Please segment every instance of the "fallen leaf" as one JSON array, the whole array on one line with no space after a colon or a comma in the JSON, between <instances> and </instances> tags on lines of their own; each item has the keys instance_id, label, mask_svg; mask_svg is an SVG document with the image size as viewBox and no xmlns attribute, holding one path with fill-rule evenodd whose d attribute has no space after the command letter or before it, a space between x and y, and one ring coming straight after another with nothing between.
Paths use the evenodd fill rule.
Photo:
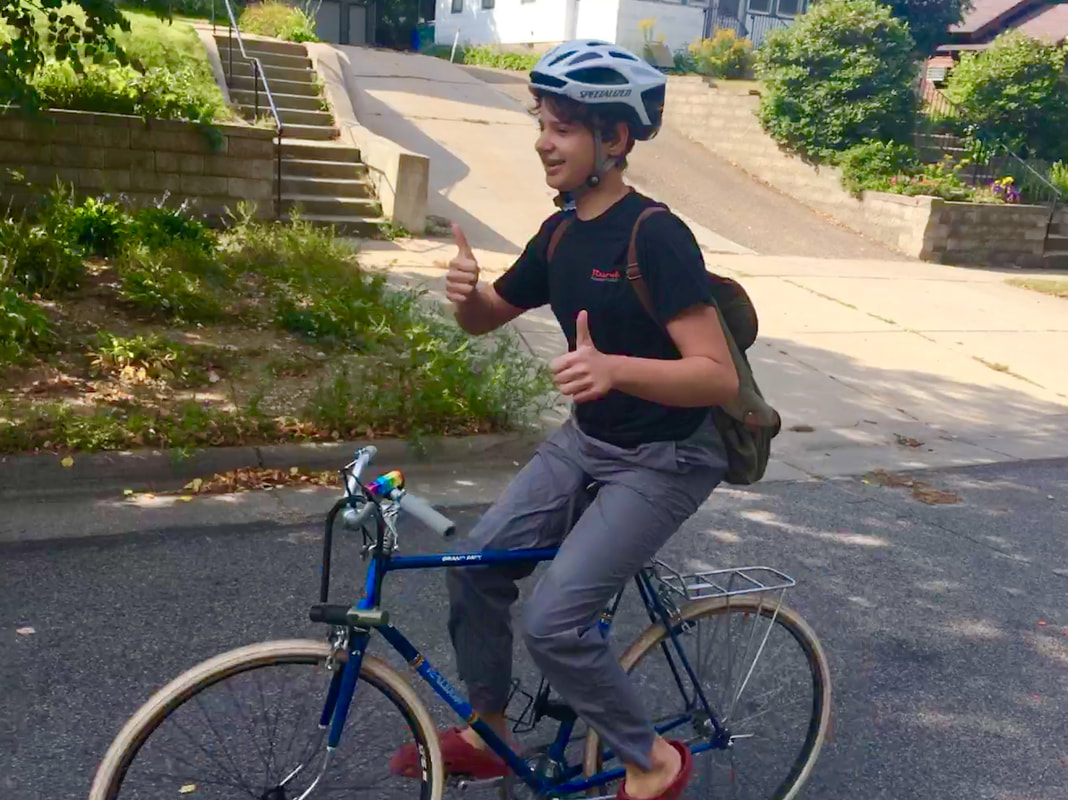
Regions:
<instances>
[{"instance_id":1,"label":"fallen leaf","mask_svg":"<svg viewBox=\"0 0 1068 800\"><path fill-rule=\"evenodd\" d=\"M128 497L134 494L134 490L127 488L123 490L123 492L124 496Z\"/></svg>"},{"instance_id":2,"label":"fallen leaf","mask_svg":"<svg viewBox=\"0 0 1068 800\"><path fill-rule=\"evenodd\" d=\"M292 476L296 476L299 472L299 468L295 466L291 467L290 466L289 474Z\"/></svg>"},{"instance_id":3,"label":"fallen leaf","mask_svg":"<svg viewBox=\"0 0 1068 800\"><path fill-rule=\"evenodd\" d=\"M67 456L61 460L61 466L65 468L69 468L73 467L74 463L74 458Z\"/></svg>"},{"instance_id":4,"label":"fallen leaf","mask_svg":"<svg viewBox=\"0 0 1068 800\"><path fill-rule=\"evenodd\" d=\"M184 489L193 491L194 492L199 492L201 487L203 483L203 479L199 478L195 478L190 482L183 487Z\"/></svg>"},{"instance_id":5,"label":"fallen leaf","mask_svg":"<svg viewBox=\"0 0 1068 800\"><path fill-rule=\"evenodd\" d=\"M16 628L16 633L23 636L32 635L36 633L35 627L27 626Z\"/></svg>"},{"instance_id":6,"label":"fallen leaf","mask_svg":"<svg viewBox=\"0 0 1068 800\"><path fill-rule=\"evenodd\" d=\"M181 794L189 794L193 793L197 791L197 784L187 784L180 787L179 792Z\"/></svg>"},{"instance_id":7,"label":"fallen leaf","mask_svg":"<svg viewBox=\"0 0 1068 800\"><path fill-rule=\"evenodd\" d=\"M193 496L189 495L183 495L178 498L179 501L185 502L189 502L193 500Z\"/></svg>"},{"instance_id":8,"label":"fallen leaf","mask_svg":"<svg viewBox=\"0 0 1068 800\"><path fill-rule=\"evenodd\" d=\"M898 445L913 448L921 447L924 443L914 438L901 435L902 434L894 434Z\"/></svg>"}]
</instances>

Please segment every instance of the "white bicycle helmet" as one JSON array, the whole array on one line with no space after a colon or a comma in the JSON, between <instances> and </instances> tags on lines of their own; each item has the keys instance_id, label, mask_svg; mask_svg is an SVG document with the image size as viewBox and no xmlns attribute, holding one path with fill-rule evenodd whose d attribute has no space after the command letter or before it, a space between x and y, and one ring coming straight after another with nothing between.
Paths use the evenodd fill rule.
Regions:
<instances>
[{"instance_id":1,"label":"white bicycle helmet","mask_svg":"<svg viewBox=\"0 0 1068 800\"><path fill-rule=\"evenodd\" d=\"M538 61L530 75L531 91L558 94L586 104L605 105L605 110L618 112L629 124L636 140L648 140L655 136L661 125L667 78L662 73L620 46L598 40L576 40L558 45L549 51Z\"/></svg>"}]
</instances>

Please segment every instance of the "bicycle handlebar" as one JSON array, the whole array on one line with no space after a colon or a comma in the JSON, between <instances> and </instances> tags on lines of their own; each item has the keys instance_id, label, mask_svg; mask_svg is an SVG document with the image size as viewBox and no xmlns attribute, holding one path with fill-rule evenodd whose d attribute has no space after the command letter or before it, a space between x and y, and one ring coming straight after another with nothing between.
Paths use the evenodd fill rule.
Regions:
<instances>
[{"instance_id":1,"label":"bicycle handlebar","mask_svg":"<svg viewBox=\"0 0 1068 800\"><path fill-rule=\"evenodd\" d=\"M399 504L400 509L410 514L429 528L446 538L452 536L457 528L453 522L430 506L429 502L409 493L405 493L400 497Z\"/></svg>"}]
</instances>

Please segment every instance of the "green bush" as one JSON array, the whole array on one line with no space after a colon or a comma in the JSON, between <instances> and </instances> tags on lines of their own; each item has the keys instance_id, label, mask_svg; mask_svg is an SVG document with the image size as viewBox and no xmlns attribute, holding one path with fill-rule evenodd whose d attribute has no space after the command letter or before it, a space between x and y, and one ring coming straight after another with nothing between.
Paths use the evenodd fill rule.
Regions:
<instances>
[{"instance_id":1,"label":"green bush","mask_svg":"<svg viewBox=\"0 0 1068 800\"><path fill-rule=\"evenodd\" d=\"M697 40L688 47L693 59L695 71L706 76L718 78L743 78L750 74L754 64L753 46L751 41L738 35L734 29L716 29L711 38Z\"/></svg>"},{"instance_id":2,"label":"green bush","mask_svg":"<svg viewBox=\"0 0 1068 800\"><path fill-rule=\"evenodd\" d=\"M917 168L917 154L914 147L909 145L876 141L868 141L852 147L838 155L835 162L841 168L843 188L855 195L860 195L863 190L887 191L894 176L912 174Z\"/></svg>"},{"instance_id":3,"label":"green bush","mask_svg":"<svg viewBox=\"0 0 1068 800\"><path fill-rule=\"evenodd\" d=\"M107 257L113 256L118 253L127 234L130 219L128 214L115 203L98 198L90 197L72 208L67 223L67 230L70 237L85 253Z\"/></svg>"},{"instance_id":4,"label":"green bush","mask_svg":"<svg viewBox=\"0 0 1068 800\"><path fill-rule=\"evenodd\" d=\"M53 344L54 338L49 318L42 309L20 296L12 287L0 287L0 365L15 363L22 360L32 353L46 350Z\"/></svg>"},{"instance_id":5,"label":"green bush","mask_svg":"<svg viewBox=\"0 0 1068 800\"><path fill-rule=\"evenodd\" d=\"M525 54L506 52L487 46L481 46L463 50L463 64L519 71L528 71L532 70L541 57L537 54Z\"/></svg>"},{"instance_id":6,"label":"green bush","mask_svg":"<svg viewBox=\"0 0 1068 800\"><path fill-rule=\"evenodd\" d=\"M141 208L133 212L129 224L129 238L150 250L158 250L177 246L200 252L206 256L211 256L215 253L216 242L215 236L203 222L190 216L187 205L174 208L159 204Z\"/></svg>"},{"instance_id":7,"label":"green bush","mask_svg":"<svg viewBox=\"0 0 1068 800\"><path fill-rule=\"evenodd\" d=\"M129 66L120 66L115 62L105 65L87 65L82 73L77 73L68 62L48 62L35 74L34 85L44 104L53 108L133 115L159 119L180 119L209 124L219 116L222 108L221 97L203 89L202 77L192 65L172 69L156 66L142 73Z\"/></svg>"},{"instance_id":8,"label":"green bush","mask_svg":"<svg viewBox=\"0 0 1068 800\"><path fill-rule=\"evenodd\" d=\"M238 19L238 26L242 31L297 42L319 41L315 31L315 21L306 8L300 8L280 0L267 0L245 8Z\"/></svg>"},{"instance_id":9,"label":"green bush","mask_svg":"<svg viewBox=\"0 0 1068 800\"><path fill-rule=\"evenodd\" d=\"M1065 73L1065 49L1031 38L1017 31L999 35L989 48L979 53L963 53L960 62L951 74L945 93L948 98L962 107L966 119L992 138L1015 151L1026 150L1038 158L1054 160L1068 154L1068 78Z\"/></svg>"},{"instance_id":10,"label":"green bush","mask_svg":"<svg viewBox=\"0 0 1068 800\"><path fill-rule=\"evenodd\" d=\"M757 54L757 73L764 86L760 111L761 124L776 141L815 160L824 160L865 140L904 141L915 126L916 106L912 84L913 79L912 42L906 26L873 0L828 0L815 4L791 25L771 32Z\"/></svg>"}]
</instances>

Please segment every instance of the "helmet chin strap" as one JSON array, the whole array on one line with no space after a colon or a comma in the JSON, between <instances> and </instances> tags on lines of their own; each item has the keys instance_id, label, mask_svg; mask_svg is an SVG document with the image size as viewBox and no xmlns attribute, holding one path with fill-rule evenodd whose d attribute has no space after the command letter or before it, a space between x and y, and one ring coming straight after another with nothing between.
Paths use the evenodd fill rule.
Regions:
<instances>
[{"instance_id":1,"label":"helmet chin strap","mask_svg":"<svg viewBox=\"0 0 1068 800\"><path fill-rule=\"evenodd\" d=\"M573 209L578 197L600 185L603 175L617 164L617 160L613 156L605 156L603 143L599 135L594 135L595 165L594 170L579 187L569 190L560 192L554 202L559 207L565 209Z\"/></svg>"}]
</instances>

